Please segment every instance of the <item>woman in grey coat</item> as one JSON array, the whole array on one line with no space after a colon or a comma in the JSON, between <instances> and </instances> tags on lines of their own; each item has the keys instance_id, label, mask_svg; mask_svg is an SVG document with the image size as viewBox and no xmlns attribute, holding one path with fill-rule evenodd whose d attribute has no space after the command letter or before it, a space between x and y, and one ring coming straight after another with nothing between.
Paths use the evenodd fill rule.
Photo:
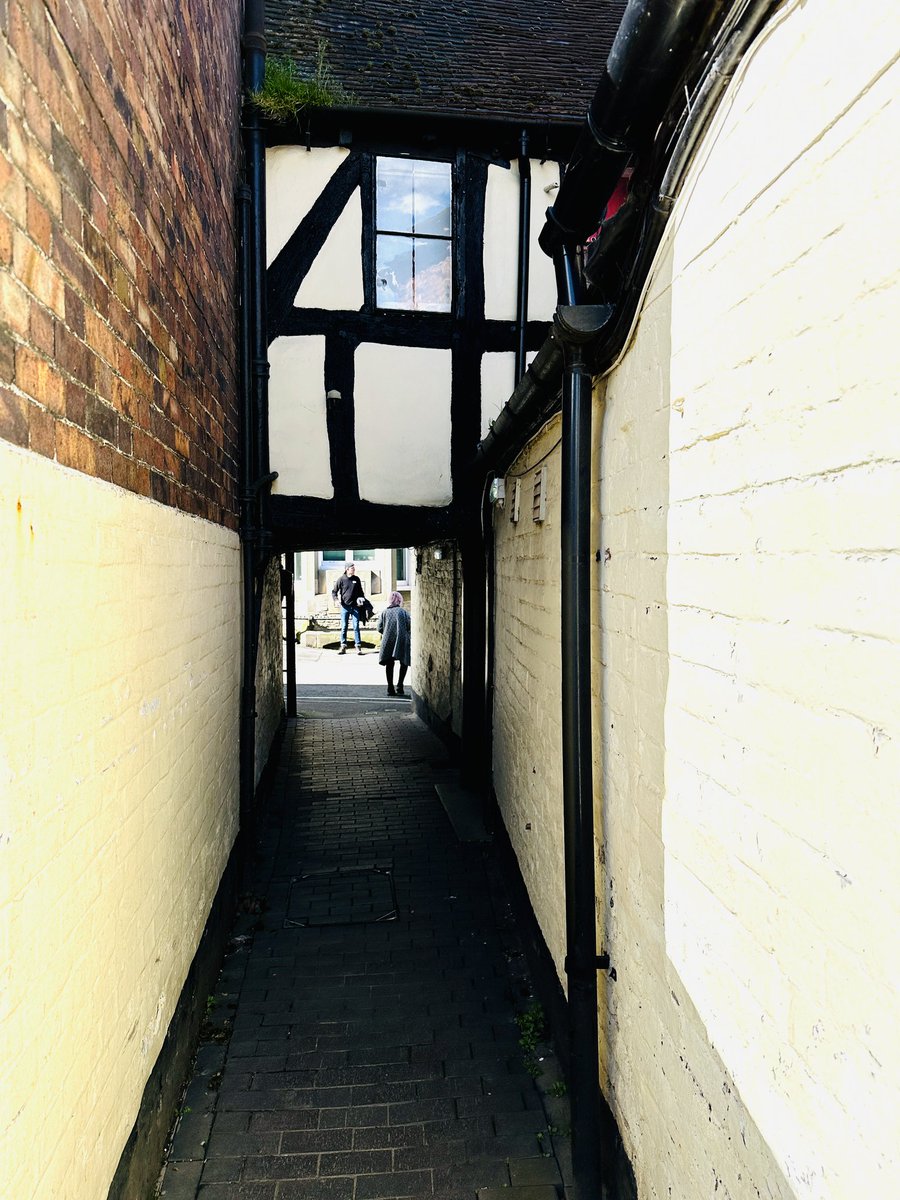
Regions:
<instances>
[{"instance_id":1,"label":"woman in grey coat","mask_svg":"<svg viewBox=\"0 0 900 1200\"><path fill-rule=\"evenodd\" d=\"M379 662L385 666L387 683L387 695L404 697L406 695L403 685L410 662L411 634L411 623L409 614L403 607L402 595L396 591L392 591L388 605L378 618L377 629L382 636L379 654ZM399 674L396 690L393 683L395 659L399 664Z\"/></svg>"}]
</instances>

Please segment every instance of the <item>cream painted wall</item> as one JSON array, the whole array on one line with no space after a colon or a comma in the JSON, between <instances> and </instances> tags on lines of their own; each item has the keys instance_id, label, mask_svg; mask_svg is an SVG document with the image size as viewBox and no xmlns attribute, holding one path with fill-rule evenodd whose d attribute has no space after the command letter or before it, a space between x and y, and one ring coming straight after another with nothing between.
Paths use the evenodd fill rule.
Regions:
<instances>
[{"instance_id":1,"label":"cream painted wall","mask_svg":"<svg viewBox=\"0 0 900 1200\"><path fill-rule=\"evenodd\" d=\"M345 160L350 151L344 148L316 148L309 151L300 146L280 146L266 150L266 217L267 265L268 267L308 212L332 176Z\"/></svg>"},{"instance_id":2,"label":"cream painted wall","mask_svg":"<svg viewBox=\"0 0 900 1200\"><path fill-rule=\"evenodd\" d=\"M640 1197L817 1198L888 1197L898 1189L900 1014L893 970L899 951L896 793L900 767L900 637L896 599L900 585L900 480L897 213L900 197L897 100L900 10L886 0L856 10L850 27L839 0L786 5L733 80L676 207L630 350L597 397L596 597L601 632L595 641L597 795L602 871L598 920L618 978L601 994L602 1081L635 1169ZM516 605L534 587L531 555L509 569L511 533L498 532L502 621L495 702L498 796L550 949L560 963L563 919L552 859L556 834L546 833L549 865L540 871L523 827L523 796L544 776L544 813L553 815L554 768L532 761L552 674L520 665L546 657L546 637Z\"/></svg>"},{"instance_id":3,"label":"cream painted wall","mask_svg":"<svg viewBox=\"0 0 900 1200\"><path fill-rule=\"evenodd\" d=\"M517 310L518 221L520 178L517 162L508 169L491 165L488 170L485 216L484 272L485 276L485 314L488 319L513 320ZM546 210L552 205L559 180L559 167L555 162L531 160L532 187L530 211L531 225L529 271L528 320L551 320L556 306L556 286L552 262L539 247L538 238L544 223Z\"/></svg>"},{"instance_id":4,"label":"cream painted wall","mask_svg":"<svg viewBox=\"0 0 900 1200\"><path fill-rule=\"evenodd\" d=\"M272 489L274 494L300 495L329 498L333 496L324 380L325 338L318 336L276 338L269 347L270 377L269 390L270 469L279 472Z\"/></svg>"},{"instance_id":5,"label":"cream painted wall","mask_svg":"<svg viewBox=\"0 0 900 1200\"><path fill-rule=\"evenodd\" d=\"M439 506L449 503L452 497L450 469L450 407L451 355L449 350L388 346L366 343L358 347L355 359L355 428L360 496L364 500L385 504Z\"/></svg>"},{"instance_id":6,"label":"cream painted wall","mask_svg":"<svg viewBox=\"0 0 900 1200\"><path fill-rule=\"evenodd\" d=\"M496 583L493 773L495 791L532 903L562 981L565 952L565 905L562 812L561 733L559 451L553 449L560 436L560 420L556 417L514 463L506 477L506 503L493 509ZM531 516L535 466L543 459L546 470L546 521L536 523ZM521 491L518 523L512 521L514 485L518 477Z\"/></svg>"},{"instance_id":7,"label":"cream painted wall","mask_svg":"<svg viewBox=\"0 0 900 1200\"><path fill-rule=\"evenodd\" d=\"M0 702L0 917L3 1005L0 1018L0 1157L10 1200L99 1200L106 1192L161 1045L236 833L238 814L238 705L240 661L240 556L237 535L0 442L0 558L7 565L0 595L0 637L4 684Z\"/></svg>"}]
</instances>

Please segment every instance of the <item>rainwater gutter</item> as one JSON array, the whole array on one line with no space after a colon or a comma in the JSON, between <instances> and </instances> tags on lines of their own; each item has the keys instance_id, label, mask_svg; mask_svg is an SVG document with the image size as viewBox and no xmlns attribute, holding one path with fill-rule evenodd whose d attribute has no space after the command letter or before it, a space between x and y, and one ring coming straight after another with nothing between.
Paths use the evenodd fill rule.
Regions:
<instances>
[{"instance_id":1,"label":"rainwater gutter","mask_svg":"<svg viewBox=\"0 0 900 1200\"><path fill-rule=\"evenodd\" d=\"M608 372L623 352L690 156L735 65L773 3L768 0L631 0L539 242L553 259L557 277L558 305L552 332L478 449L475 461L476 479L504 469L555 409L562 382L561 512L561 643L563 779L570 1085L573 1165L576 1183L586 1196L601 1196L601 1186L597 971L609 967L608 955L597 955L592 729L591 632L591 426L593 374ZM671 155L661 184L646 190L642 212L630 207L618 230L640 229L616 304L586 304L593 297L581 270L581 248L598 228L613 189L630 160L647 158L658 181L658 155L652 147L690 66L695 67L723 10L727 10L716 41L721 50L705 73Z\"/></svg>"},{"instance_id":2,"label":"rainwater gutter","mask_svg":"<svg viewBox=\"0 0 900 1200\"><path fill-rule=\"evenodd\" d=\"M265 66L264 0L247 0L243 41L245 109L243 126L245 180L238 189L240 314L239 325L241 413L240 494L240 534L242 553L242 681L240 699L240 760L239 777L241 830L250 823L256 784L256 674L265 565L269 557L263 515L264 498L275 475L268 472L267 413L268 366L265 297L265 149L259 112L247 97L262 86Z\"/></svg>"}]
</instances>

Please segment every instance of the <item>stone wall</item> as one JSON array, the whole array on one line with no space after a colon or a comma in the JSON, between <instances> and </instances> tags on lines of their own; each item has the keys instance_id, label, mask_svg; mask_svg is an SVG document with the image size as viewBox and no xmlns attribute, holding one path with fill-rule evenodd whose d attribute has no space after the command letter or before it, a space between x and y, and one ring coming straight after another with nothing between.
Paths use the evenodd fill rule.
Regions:
<instances>
[{"instance_id":1,"label":"stone wall","mask_svg":"<svg viewBox=\"0 0 900 1200\"><path fill-rule=\"evenodd\" d=\"M416 566L415 586L412 591L412 672L417 710L439 733L452 739L460 737L462 727L461 651L462 647L462 572L460 551L453 543L415 548Z\"/></svg>"},{"instance_id":2,"label":"stone wall","mask_svg":"<svg viewBox=\"0 0 900 1200\"><path fill-rule=\"evenodd\" d=\"M264 582L256 678L257 700L255 777L257 784L266 765L272 744L284 716L284 625L282 607L280 558L272 558L268 564Z\"/></svg>"}]
</instances>

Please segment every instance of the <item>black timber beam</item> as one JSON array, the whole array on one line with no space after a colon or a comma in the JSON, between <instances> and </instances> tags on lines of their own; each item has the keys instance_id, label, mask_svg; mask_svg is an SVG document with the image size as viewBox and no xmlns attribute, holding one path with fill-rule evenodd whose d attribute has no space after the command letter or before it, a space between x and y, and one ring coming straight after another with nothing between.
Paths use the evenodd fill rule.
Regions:
<instances>
[{"instance_id":1,"label":"black timber beam","mask_svg":"<svg viewBox=\"0 0 900 1200\"><path fill-rule=\"evenodd\" d=\"M277 552L345 546L352 547L404 545L408 546L449 539L457 535L461 518L454 506L436 507L378 504L361 500L355 503L317 498L274 495L270 499L271 536Z\"/></svg>"},{"instance_id":2,"label":"black timber beam","mask_svg":"<svg viewBox=\"0 0 900 1200\"><path fill-rule=\"evenodd\" d=\"M491 162L517 159L522 129L528 132L533 157L567 161L574 147L583 124L583 117L548 120L520 115L515 118L478 118L404 111L395 108L366 110L332 108L301 114L296 120L284 122L264 121L267 145L296 145L321 147L339 145L354 149L375 149L379 153L409 152L418 148L431 154L443 156L460 148L484 154Z\"/></svg>"}]
</instances>

